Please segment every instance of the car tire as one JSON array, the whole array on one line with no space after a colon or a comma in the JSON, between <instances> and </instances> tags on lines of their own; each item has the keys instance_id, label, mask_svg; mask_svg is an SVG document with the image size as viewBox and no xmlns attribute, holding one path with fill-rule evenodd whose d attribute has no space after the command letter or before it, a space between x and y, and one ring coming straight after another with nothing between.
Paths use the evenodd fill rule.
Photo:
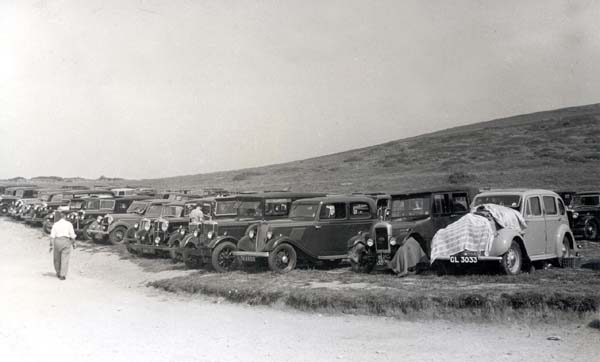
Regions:
<instances>
[{"instance_id":1,"label":"car tire","mask_svg":"<svg viewBox=\"0 0 600 362\"><path fill-rule=\"evenodd\" d=\"M501 264L504 273L508 275L516 275L520 273L523 266L523 253L519 244L517 241L513 240L507 252L502 255Z\"/></svg>"},{"instance_id":2,"label":"car tire","mask_svg":"<svg viewBox=\"0 0 600 362\"><path fill-rule=\"evenodd\" d=\"M598 238L598 224L595 219L591 219L587 221L586 222L584 228L584 238L587 240L592 241L596 241Z\"/></svg>"},{"instance_id":3,"label":"car tire","mask_svg":"<svg viewBox=\"0 0 600 362\"><path fill-rule=\"evenodd\" d=\"M81 240L88 241L92 239L91 235L88 232L88 230L91 225L91 223L87 225L83 227L83 228L80 235L81 239Z\"/></svg>"},{"instance_id":4,"label":"car tire","mask_svg":"<svg viewBox=\"0 0 600 362\"><path fill-rule=\"evenodd\" d=\"M358 273L367 273L371 272L374 266L374 263L368 260L368 254L364 245L359 243L359 244L354 245L349 254L349 258L351 266L351 270Z\"/></svg>"},{"instance_id":5,"label":"car tire","mask_svg":"<svg viewBox=\"0 0 600 362\"><path fill-rule=\"evenodd\" d=\"M8 209L6 207L2 207L1 209L0 207L0 215L4 215L3 216L7 214L8 213Z\"/></svg>"},{"instance_id":6,"label":"car tire","mask_svg":"<svg viewBox=\"0 0 600 362\"><path fill-rule=\"evenodd\" d=\"M231 253L237 249L236 245L232 242L226 241L219 244L213 249L211 257L211 263L214 270L221 273L230 271L235 270L238 266L238 258Z\"/></svg>"},{"instance_id":7,"label":"car tire","mask_svg":"<svg viewBox=\"0 0 600 362\"><path fill-rule=\"evenodd\" d=\"M275 247L275 249L269 253L268 260L269 269L275 272L280 273L285 273L289 272L295 268L297 261L297 254L293 246L289 244L284 243Z\"/></svg>"},{"instance_id":8,"label":"car tire","mask_svg":"<svg viewBox=\"0 0 600 362\"><path fill-rule=\"evenodd\" d=\"M119 226L115 228L109 233L109 238L108 238L111 244L116 245L122 244L125 240L125 239L127 232L127 228L124 226Z\"/></svg>"}]
</instances>

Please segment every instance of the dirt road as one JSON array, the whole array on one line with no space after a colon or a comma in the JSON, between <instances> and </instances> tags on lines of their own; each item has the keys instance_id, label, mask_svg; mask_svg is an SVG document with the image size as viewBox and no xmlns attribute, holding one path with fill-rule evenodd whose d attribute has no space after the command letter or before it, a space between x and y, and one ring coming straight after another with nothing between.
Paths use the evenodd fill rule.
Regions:
<instances>
[{"instance_id":1,"label":"dirt road","mask_svg":"<svg viewBox=\"0 0 600 362\"><path fill-rule=\"evenodd\" d=\"M325 316L271 308L243 306L163 293L144 286L145 282L153 279L185 274L186 271L147 272L128 260L121 260L114 254L76 249L72 256L71 269L66 282L55 277L47 247L48 241L41 231L0 219L0 360L5 361L253 361L400 361L521 361L591 361L600 356L600 332L577 324L562 327L548 326L456 324L445 322L406 322L384 318L349 316ZM547 340L549 336L560 336L559 341Z\"/></svg>"}]
</instances>

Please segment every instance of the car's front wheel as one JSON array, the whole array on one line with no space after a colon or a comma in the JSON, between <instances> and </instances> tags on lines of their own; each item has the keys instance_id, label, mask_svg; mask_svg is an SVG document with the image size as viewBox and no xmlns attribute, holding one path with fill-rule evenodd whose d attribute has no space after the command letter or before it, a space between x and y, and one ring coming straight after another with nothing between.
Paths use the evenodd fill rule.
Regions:
<instances>
[{"instance_id":1,"label":"car's front wheel","mask_svg":"<svg viewBox=\"0 0 600 362\"><path fill-rule=\"evenodd\" d=\"M279 273L286 273L294 269L296 265L297 259L297 254L293 246L284 243L279 245L269 254L268 261L269 268L273 271Z\"/></svg>"},{"instance_id":2,"label":"car's front wheel","mask_svg":"<svg viewBox=\"0 0 600 362\"><path fill-rule=\"evenodd\" d=\"M83 227L81 233L81 239L85 241L88 241L92 239L92 237L88 232L91 225L91 223Z\"/></svg>"},{"instance_id":3,"label":"car's front wheel","mask_svg":"<svg viewBox=\"0 0 600 362\"><path fill-rule=\"evenodd\" d=\"M523 254L520 246L517 241L513 240L509 248L506 253L502 256L501 265L504 272L509 275L515 275L520 273L523 265Z\"/></svg>"},{"instance_id":4,"label":"car's front wheel","mask_svg":"<svg viewBox=\"0 0 600 362\"><path fill-rule=\"evenodd\" d=\"M232 242L227 241L223 242L216 246L212 253L211 261L213 269L218 272L227 272L236 269L237 265L237 257L233 253L236 249L236 245Z\"/></svg>"},{"instance_id":5,"label":"car's front wheel","mask_svg":"<svg viewBox=\"0 0 600 362\"><path fill-rule=\"evenodd\" d=\"M118 226L109 233L109 241L113 244L122 244L125 239L127 228L124 226Z\"/></svg>"},{"instance_id":6,"label":"car's front wheel","mask_svg":"<svg viewBox=\"0 0 600 362\"><path fill-rule=\"evenodd\" d=\"M584 238L587 240L594 241L598 239L598 226L597 222L593 219L589 219L591 220L586 221L584 229Z\"/></svg>"},{"instance_id":7,"label":"car's front wheel","mask_svg":"<svg viewBox=\"0 0 600 362\"><path fill-rule=\"evenodd\" d=\"M185 253L183 257L186 267L192 269L197 269L201 267L202 265L202 260L198 257ZM191 250L196 249L195 245L191 243L189 243L183 248Z\"/></svg>"},{"instance_id":8,"label":"car's front wheel","mask_svg":"<svg viewBox=\"0 0 600 362\"><path fill-rule=\"evenodd\" d=\"M349 258L351 265L352 271L359 273L367 273L371 271L374 267L374 263L370 259L365 245L361 244L356 244L351 250L349 254Z\"/></svg>"}]
</instances>

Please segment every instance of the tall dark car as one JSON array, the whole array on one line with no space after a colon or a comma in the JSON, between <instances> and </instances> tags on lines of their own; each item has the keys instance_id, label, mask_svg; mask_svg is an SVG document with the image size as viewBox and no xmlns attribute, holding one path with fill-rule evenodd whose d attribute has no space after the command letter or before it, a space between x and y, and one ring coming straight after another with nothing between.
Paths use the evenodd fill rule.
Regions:
<instances>
[{"instance_id":1,"label":"tall dark car","mask_svg":"<svg viewBox=\"0 0 600 362\"><path fill-rule=\"evenodd\" d=\"M311 262L324 261L335 265L340 261L347 258L347 242L354 235L366 233L377 219L377 209L375 200L371 197L355 195L353 196L330 196L298 200L293 203L288 219L262 222L249 228L245 236L238 244L238 249L232 254L240 259L245 263L253 263L258 259L267 260L270 269L275 272L284 273L295 269L298 259Z\"/></svg>"},{"instance_id":2,"label":"tall dark car","mask_svg":"<svg viewBox=\"0 0 600 362\"><path fill-rule=\"evenodd\" d=\"M238 242L243 236L248 226L260 220L271 220L287 218L292 202L299 199L310 198L324 195L319 193L275 192L262 192L264 193L244 194L217 198L215 201L214 218L203 223L201 228L185 239L183 247L176 250L175 253L180 253L187 266L196 267L209 262L216 271L223 272L233 269L236 264L236 258L232 253L236 250Z\"/></svg>"},{"instance_id":3,"label":"tall dark car","mask_svg":"<svg viewBox=\"0 0 600 362\"><path fill-rule=\"evenodd\" d=\"M182 239L187 231L187 225L189 222L188 216L190 212L197 204L198 200L191 200L186 202L180 201L172 202L164 205L160 216L155 218L144 218L137 224L133 226L136 230L135 235L135 242L127 245L128 250L133 253L140 254L150 254L170 257L170 243L176 238Z\"/></svg>"},{"instance_id":4,"label":"tall dark car","mask_svg":"<svg viewBox=\"0 0 600 362\"><path fill-rule=\"evenodd\" d=\"M431 241L438 230L447 226L469 212L469 206L473 198L479 191L473 188L465 187L450 187L444 188L406 192L390 192L391 201L389 206L381 216L381 221L375 223L369 231L353 237L348 241L347 247L349 251L348 257L351 263L352 269L357 272L370 272L374 267L386 268L404 241L410 238L415 239L426 254L430 255Z\"/></svg>"},{"instance_id":5,"label":"tall dark car","mask_svg":"<svg viewBox=\"0 0 600 362\"><path fill-rule=\"evenodd\" d=\"M132 202L128 208L126 213L110 213L101 218L97 218L88 228L88 234L92 237L94 241L109 241L113 244L120 244L125 242L129 239L133 241L135 229L132 227L144 217L150 218L160 216L162 209L162 205L169 203L171 201L164 199L149 199L145 200L137 200Z\"/></svg>"},{"instance_id":6,"label":"tall dark car","mask_svg":"<svg viewBox=\"0 0 600 362\"><path fill-rule=\"evenodd\" d=\"M573 221L572 230L576 238L590 240L594 241L599 239L600 215L600 191L592 191L590 192L581 192L576 195L572 204L572 215Z\"/></svg>"},{"instance_id":7,"label":"tall dark car","mask_svg":"<svg viewBox=\"0 0 600 362\"><path fill-rule=\"evenodd\" d=\"M83 199L83 204L80 210L76 212L72 212L69 216L70 220L73 224L77 236L84 240L91 240L91 235L87 232L94 222L100 221L104 215L111 214L121 214L126 213L128 208L135 201L150 199L150 196L130 195L121 197L97 196L88 197Z\"/></svg>"}]
</instances>

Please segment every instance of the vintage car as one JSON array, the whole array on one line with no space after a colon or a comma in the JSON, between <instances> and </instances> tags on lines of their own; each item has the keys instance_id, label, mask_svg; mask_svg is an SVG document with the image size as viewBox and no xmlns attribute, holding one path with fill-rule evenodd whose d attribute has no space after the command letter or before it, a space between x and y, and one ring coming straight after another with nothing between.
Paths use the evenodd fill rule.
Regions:
<instances>
[{"instance_id":1,"label":"vintage car","mask_svg":"<svg viewBox=\"0 0 600 362\"><path fill-rule=\"evenodd\" d=\"M474 196L479 192L476 188L454 186L450 187L412 191L394 192L389 193L390 200L389 205L383 212L379 212L380 221L374 224L371 229L353 237L348 242L348 256L352 269L357 272L369 272L375 267L384 269L389 267L389 263L405 240L412 238L417 241L425 253L429 254L431 241L435 233L469 212L469 206Z\"/></svg>"},{"instance_id":2,"label":"vintage car","mask_svg":"<svg viewBox=\"0 0 600 362\"><path fill-rule=\"evenodd\" d=\"M347 258L347 243L352 236L362 234L368 231L377 219L377 208L374 198L366 196L354 195L350 196L329 196L298 200L292 204L288 219L261 222L248 228L246 234L238 244L237 250L233 252L233 256L238 257L245 263L255 262L259 259L267 260L269 268L273 271L280 273L288 272L294 269L299 259L310 262L324 261L334 265L340 261Z\"/></svg>"},{"instance_id":3,"label":"vintage car","mask_svg":"<svg viewBox=\"0 0 600 362\"><path fill-rule=\"evenodd\" d=\"M153 218L143 218L138 224L134 225L136 231L134 235L136 241L128 244L127 247L130 252L138 254L149 254L170 257L171 244L175 238L180 240L184 237L188 229L189 220L188 216L190 212L197 204L197 200L191 200L186 202L180 201L171 202L163 206L160 216Z\"/></svg>"},{"instance_id":4,"label":"vintage car","mask_svg":"<svg viewBox=\"0 0 600 362\"><path fill-rule=\"evenodd\" d=\"M134 225L139 222L143 217L150 218L160 216L162 205L169 203L169 200L163 199L146 199L133 201L125 213L112 213L108 214L103 217L98 217L88 228L88 234L92 237L94 241L109 241L113 244L119 244L134 241Z\"/></svg>"},{"instance_id":5,"label":"vintage car","mask_svg":"<svg viewBox=\"0 0 600 362\"><path fill-rule=\"evenodd\" d=\"M582 192L577 194L574 199L572 206L573 232L576 237L594 241L599 239L600 215L600 191L596 191L594 192Z\"/></svg>"},{"instance_id":6,"label":"vintage car","mask_svg":"<svg viewBox=\"0 0 600 362\"><path fill-rule=\"evenodd\" d=\"M16 197L16 196L4 194L5 195L0 196L0 215L8 215L10 209L19 198Z\"/></svg>"},{"instance_id":7,"label":"vintage car","mask_svg":"<svg viewBox=\"0 0 600 362\"><path fill-rule=\"evenodd\" d=\"M203 222L201 229L195 231L184 240L182 247L174 251L175 255L180 255L188 267L196 267L209 262L216 271L223 272L235 268L237 258L232 255L237 246L238 241L243 237L247 227L261 220L272 220L285 218L288 216L291 204L296 200L324 195L319 193L284 192L266 192L246 194L216 198L214 212L215 217L208 221Z\"/></svg>"},{"instance_id":8,"label":"vintage car","mask_svg":"<svg viewBox=\"0 0 600 362\"><path fill-rule=\"evenodd\" d=\"M112 197L106 195L94 196L83 198L83 204L80 211L73 212L68 216L74 227L77 236L84 240L90 240L91 236L88 232L88 230L94 222L100 219L105 215L110 214L121 214L126 213L128 208L134 201L145 200L151 198L148 196L135 195L119 197Z\"/></svg>"},{"instance_id":9,"label":"vintage car","mask_svg":"<svg viewBox=\"0 0 600 362\"><path fill-rule=\"evenodd\" d=\"M472 203L472 211L485 204L493 204L507 207L517 211L525 221L526 227L522 230L512 227L503 227L496 221L489 221L493 228L493 240L490 245L480 244L480 250L464 250L454 255L441 255L434 259L448 262L454 266L471 265L486 261L499 263L503 272L513 275L530 268L539 261L558 260L572 255L574 247L574 237L570 229L566 213L566 208L561 197L553 191L537 189L505 189L503 190L491 190L483 192L476 196Z\"/></svg>"},{"instance_id":10,"label":"vintage car","mask_svg":"<svg viewBox=\"0 0 600 362\"><path fill-rule=\"evenodd\" d=\"M49 233L55 221L55 211L59 210L67 214L79 211L83 205L84 201L84 198L94 196L112 197L113 195L111 191L100 189L96 189L94 190L69 190L51 194L50 199L40 208L38 208L37 212L32 221L35 223L41 217L43 218L42 225L44 232Z\"/></svg>"}]
</instances>

